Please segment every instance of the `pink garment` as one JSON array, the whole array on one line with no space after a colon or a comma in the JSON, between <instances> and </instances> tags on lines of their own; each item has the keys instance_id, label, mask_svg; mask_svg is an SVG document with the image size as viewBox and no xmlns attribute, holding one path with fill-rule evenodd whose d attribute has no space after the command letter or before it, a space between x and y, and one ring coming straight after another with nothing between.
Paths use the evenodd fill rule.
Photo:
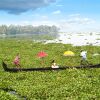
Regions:
<instances>
[{"instance_id":1,"label":"pink garment","mask_svg":"<svg viewBox=\"0 0 100 100\"><path fill-rule=\"evenodd\" d=\"M18 65L19 63L19 56L16 56L16 57L13 62L14 62L15 65Z\"/></svg>"}]
</instances>

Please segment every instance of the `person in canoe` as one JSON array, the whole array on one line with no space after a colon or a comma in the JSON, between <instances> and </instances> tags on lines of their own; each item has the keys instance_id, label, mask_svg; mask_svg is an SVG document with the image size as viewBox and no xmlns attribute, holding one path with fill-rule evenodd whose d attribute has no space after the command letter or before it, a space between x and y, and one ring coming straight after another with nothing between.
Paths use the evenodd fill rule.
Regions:
<instances>
[{"instance_id":1,"label":"person in canoe","mask_svg":"<svg viewBox=\"0 0 100 100\"><path fill-rule=\"evenodd\" d=\"M54 59L51 63L51 68L59 68L59 67L55 62L55 61Z\"/></svg>"},{"instance_id":2,"label":"person in canoe","mask_svg":"<svg viewBox=\"0 0 100 100\"><path fill-rule=\"evenodd\" d=\"M18 69L22 68L21 67L20 62L20 56L18 52L16 56L17 57L15 57L13 62Z\"/></svg>"},{"instance_id":3,"label":"person in canoe","mask_svg":"<svg viewBox=\"0 0 100 100\"><path fill-rule=\"evenodd\" d=\"M80 57L81 55L81 65L85 64L84 63L88 64L87 57L87 51L81 50Z\"/></svg>"}]
</instances>

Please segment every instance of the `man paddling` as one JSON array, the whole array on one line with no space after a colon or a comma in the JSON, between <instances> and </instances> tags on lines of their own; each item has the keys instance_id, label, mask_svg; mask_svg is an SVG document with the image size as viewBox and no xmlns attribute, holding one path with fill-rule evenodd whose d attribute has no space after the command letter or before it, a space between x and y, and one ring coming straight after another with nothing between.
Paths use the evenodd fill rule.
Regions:
<instances>
[{"instance_id":1,"label":"man paddling","mask_svg":"<svg viewBox=\"0 0 100 100\"><path fill-rule=\"evenodd\" d=\"M81 65L83 65L85 61L88 65L87 56L87 51L81 50L80 56L82 57L81 61Z\"/></svg>"}]
</instances>

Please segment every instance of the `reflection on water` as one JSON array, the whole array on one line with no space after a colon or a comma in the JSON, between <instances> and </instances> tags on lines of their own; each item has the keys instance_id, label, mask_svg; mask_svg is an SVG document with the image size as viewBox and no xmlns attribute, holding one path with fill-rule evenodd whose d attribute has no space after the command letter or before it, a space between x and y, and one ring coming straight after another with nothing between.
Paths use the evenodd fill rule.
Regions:
<instances>
[{"instance_id":1,"label":"reflection on water","mask_svg":"<svg viewBox=\"0 0 100 100\"><path fill-rule=\"evenodd\" d=\"M9 93L10 94L15 96L20 100L26 100L28 99L24 96L19 95L15 90L6 88L0 88L2 90Z\"/></svg>"}]
</instances>

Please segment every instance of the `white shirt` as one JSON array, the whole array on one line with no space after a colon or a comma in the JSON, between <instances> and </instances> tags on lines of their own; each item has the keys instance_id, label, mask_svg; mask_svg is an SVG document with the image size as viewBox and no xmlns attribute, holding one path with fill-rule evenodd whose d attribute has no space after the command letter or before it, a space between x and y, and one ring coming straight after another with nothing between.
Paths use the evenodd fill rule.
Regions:
<instances>
[{"instance_id":1,"label":"white shirt","mask_svg":"<svg viewBox=\"0 0 100 100\"><path fill-rule=\"evenodd\" d=\"M58 68L60 67L55 64L57 63L53 63L51 67L54 68Z\"/></svg>"},{"instance_id":2,"label":"white shirt","mask_svg":"<svg viewBox=\"0 0 100 100\"><path fill-rule=\"evenodd\" d=\"M87 59L86 58L87 51L82 51L80 55L81 57L82 55L82 59L83 58Z\"/></svg>"}]
</instances>

